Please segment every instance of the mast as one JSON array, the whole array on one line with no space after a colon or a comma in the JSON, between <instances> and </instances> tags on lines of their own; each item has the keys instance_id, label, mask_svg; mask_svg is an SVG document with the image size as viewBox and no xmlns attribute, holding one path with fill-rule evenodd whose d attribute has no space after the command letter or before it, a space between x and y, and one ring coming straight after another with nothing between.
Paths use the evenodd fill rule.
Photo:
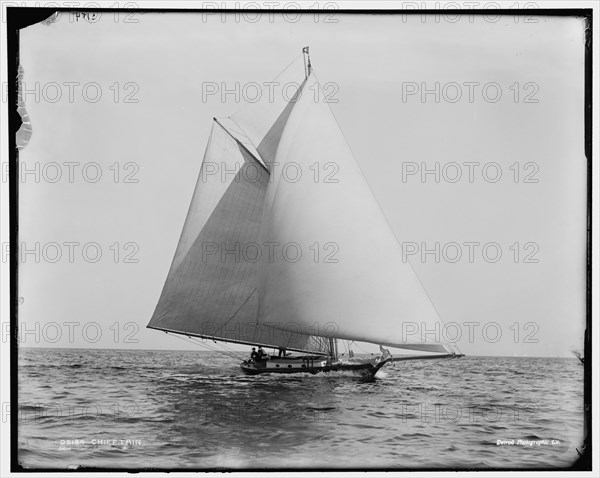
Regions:
<instances>
[{"instance_id":1,"label":"mast","mask_svg":"<svg viewBox=\"0 0 600 478\"><path fill-rule=\"evenodd\" d=\"M337 339L335 338L329 338L329 355L334 362L338 360L338 348Z\"/></svg>"},{"instance_id":2,"label":"mast","mask_svg":"<svg viewBox=\"0 0 600 478\"><path fill-rule=\"evenodd\" d=\"M311 71L311 67L309 50L309 46L305 46L302 50L304 56L305 72L305 78L307 79Z\"/></svg>"}]
</instances>

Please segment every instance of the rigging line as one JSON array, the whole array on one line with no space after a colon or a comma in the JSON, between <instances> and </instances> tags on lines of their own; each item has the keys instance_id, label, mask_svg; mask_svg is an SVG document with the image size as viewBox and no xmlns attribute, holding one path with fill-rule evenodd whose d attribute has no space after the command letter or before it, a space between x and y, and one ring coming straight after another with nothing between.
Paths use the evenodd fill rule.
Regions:
<instances>
[{"instance_id":1,"label":"rigging line","mask_svg":"<svg viewBox=\"0 0 600 478\"><path fill-rule=\"evenodd\" d=\"M251 138L247 135L243 128L238 124L234 117L237 113L234 113L227 118L232 121L243 133L248 140L251 145L258 151L258 145L253 142ZM284 102L288 105L293 99L296 103L301 97L299 95L295 100L294 99L299 92L301 94L304 86L307 80L307 77L301 81L303 82L298 83L298 87L291 100ZM274 82L302 56L305 54L301 53L273 79L270 83ZM239 111L245 111L243 109ZM297 82L292 82L295 84ZM312 72L312 66L311 69Z\"/></svg>"},{"instance_id":2,"label":"rigging line","mask_svg":"<svg viewBox=\"0 0 600 478\"><path fill-rule=\"evenodd\" d=\"M302 56L304 55L304 53L300 53L302 54L297 55L284 69L280 71L280 72L273 80L273 81L276 80L287 70Z\"/></svg>"},{"instance_id":3,"label":"rigging line","mask_svg":"<svg viewBox=\"0 0 600 478\"><path fill-rule=\"evenodd\" d=\"M227 356L235 359L236 360L245 360L239 355L235 354L235 352L231 350L227 351L228 350L220 350L218 347L219 345L224 348L224 344L219 344L218 342L216 346L215 346L207 344L200 342L197 338L198 342L197 341L198 345L203 346L210 350L211 350L216 353L220 353Z\"/></svg>"},{"instance_id":4,"label":"rigging line","mask_svg":"<svg viewBox=\"0 0 600 478\"><path fill-rule=\"evenodd\" d=\"M284 69L280 71L277 75L270 83L272 83L278 79L296 62L305 54L301 53L295 57ZM257 147L253 143L248 136L236 121L231 117L237 113L234 113L234 114L228 117L228 118L236 124L244 134L249 141L250 144L256 148ZM244 111L244 107L242 109L238 111Z\"/></svg>"},{"instance_id":5,"label":"rigging line","mask_svg":"<svg viewBox=\"0 0 600 478\"><path fill-rule=\"evenodd\" d=\"M202 341L204 340L196 337L189 336L191 337L187 337L190 339L191 343L195 343L197 345L208 349L215 352L227 354L223 351L218 349L218 347L219 343L215 342L216 346L209 343Z\"/></svg>"},{"instance_id":6,"label":"rigging line","mask_svg":"<svg viewBox=\"0 0 600 478\"><path fill-rule=\"evenodd\" d=\"M243 356L240 354L235 353L233 350L229 349L224 350L220 350L217 348L215 348L214 352L219 353L228 356L236 360L242 361L245 360L246 356L245 355ZM220 345L223 347L223 344Z\"/></svg>"},{"instance_id":7,"label":"rigging line","mask_svg":"<svg viewBox=\"0 0 600 478\"><path fill-rule=\"evenodd\" d=\"M191 339L196 341L200 345L219 353L222 353L236 358L240 357L235 353L235 351L231 349L222 342L218 342L214 340L215 345L203 342L202 339L195 337L191 337ZM221 347L225 350L220 350L219 347Z\"/></svg>"},{"instance_id":8,"label":"rigging line","mask_svg":"<svg viewBox=\"0 0 600 478\"><path fill-rule=\"evenodd\" d=\"M212 352L217 353L221 353L230 357L232 357L231 355L215 348L206 343L201 342L197 340L195 340L190 337L190 340L185 340L188 342L194 345L202 347ZM233 358L237 359L237 356Z\"/></svg>"},{"instance_id":9,"label":"rigging line","mask_svg":"<svg viewBox=\"0 0 600 478\"><path fill-rule=\"evenodd\" d=\"M198 344L216 352L225 354L236 359L240 360L244 360L245 355L243 355L237 351L230 348L226 343L221 341L217 342L216 340L212 339L216 345L213 345L202 342L202 339L195 337L190 337L190 339L195 340L197 344ZM220 350L219 347L221 347L225 350Z\"/></svg>"},{"instance_id":10,"label":"rigging line","mask_svg":"<svg viewBox=\"0 0 600 478\"><path fill-rule=\"evenodd\" d=\"M239 357L229 354L225 352L212 347L208 344L193 339L197 339L190 336L186 336L178 334L173 334L178 338L186 342L196 346L200 346L205 348L213 352L220 353L227 355L236 359L238 361Z\"/></svg>"},{"instance_id":11,"label":"rigging line","mask_svg":"<svg viewBox=\"0 0 600 478\"><path fill-rule=\"evenodd\" d=\"M248 296L240 306L229 319L227 319L223 322L222 326L219 330L223 331L224 327L233 319L246 304L248 301L252 296L257 289L258 288L254 288L250 295Z\"/></svg>"},{"instance_id":12,"label":"rigging line","mask_svg":"<svg viewBox=\"0 0 600 478\"><path fill-rule=\"evenodd\" d=\"M199 334L191 332L187 332L170 329L148 325L148 328L174 334L184 335L190 337L200 337L198 338L213 340L213 342L227 342L251 346L271 347L274 344L270 344L254 341L244 341L233 339L227 339L218 337ZM288 350L305 353L315 353L312 350L291 344L285 348L290 349Z\"/></svg>"},{"instance_id":13,"label":"rigging line","mask_svg":"<svg viewBox=\"0 0 600 478\"><path fill-rule=\"evenodd\" d=\"M216 122L227 134L230 138L234 140L236 144L242 147L244 151L254 159L265 171L269 172L268 168L263 164L262 158L259 158L253 153L240 141L223 125L218 121L216 117L213 117L214 122Z\"/></svg>"},{"instance_id":14,"label":"rigging line","mask_svg":"<svg viewBox=\"0 0 600 478\"><path fill-rule=\"evenodd\" d=\"M379 208L387 224L399 246L400 242L396 234L382 208L367 180L367 179L344 133L340 126L331 106L327 103L331 113L347 145L358 168L361 173L366 184L375 202ZM433 302L422 282L410 261L410 258L407 258L407 262L410 266L414 274L435 311L440 321L444 322L437 308ZM318 81L317 75L314 72L314 68L311 68L312 72Z\"/></svg>"},{"instance_id":15,"label":"rigging line","mask_svg":"<svg viewBox=\"0 0 600 478\"><path fill-rule=\"evenodd\" d=\"M254 146L249 139L246 134L241 128L231 117L226 117L239 129L235 129L232 127L228 127L227 129L232 132L241 135L245 138L246 138L246 142L241 139L237 138L242 144L247 145L254 147Z\"/></svg>"},{"instance_id":16,"label":"rigging line","mask_svg":"<svg viewBox=\"0 0 600 478\"><path fill-rule=\"evenodd\" d=\"M191 337L178 334L172 334L174 335L179 339L191 344L195 346L201 345L204 346L204 344L199 344L193 341Z\"/></svg>"},{"instance_id":17,"label":"rigging line","mask_svg":"<svg viewBox=\"0 0 600 478\"><path fill-rule=\"evenodd\" d=\"M232 354L239 358L243 356L237 352L240 352L238 351L234 350L224 343L220 343L221 346L226 350L227 350ZM243 358L242 359L243 361Z\"/></svg>"},{"instance_id":18,"label":"rigging line","mask_svg":"<svg viewBox=\"0 0 600 478\"><path fill-rule=\"evenodd\" d=\"M248 136L241 127L234 119L231 115L227 118L234 123L241 130L244 135L248 140L250 146L251 146L257 151L258 157L259 159L260 157L260 161L256 160L270 173L270 172L266 166L266 164L264 160L260 155L260 153L258 153L257 146L252 142Z\"/></svg>"},{"instance_id":19,"label":"rigging line","mask_svg":"<svg viewBox=\"0 0 600 478\"><path fill-rule=\"evenodd\" d=\"M360 349L363 353L371 353L366 351L363 348L358 345L358 343L355 343L355 346Z\"/></svg>"}]
</instances>

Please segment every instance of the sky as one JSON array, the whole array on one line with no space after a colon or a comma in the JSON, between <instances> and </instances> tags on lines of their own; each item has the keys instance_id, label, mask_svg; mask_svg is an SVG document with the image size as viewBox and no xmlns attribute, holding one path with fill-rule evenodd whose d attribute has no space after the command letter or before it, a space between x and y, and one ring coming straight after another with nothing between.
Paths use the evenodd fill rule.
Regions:
<instances>
[{"instance_id":1,"label":"sky","mask_svg":"<svg viewBox=\"0 0 600 478\"><path fill-rule=\"evenodd\" d=\"M585 319L586 211L586 160L583 147L584 60L582 19L536 17L525 23L523 17L463 17L383 15L260 15L184 14L104 15L86 20L64 12L55 23L30 26L21 32L21 65L25 71L26 103L34 134L19 158L30 173L21 173L19 226L21 249L31 251L21 259L19 279L21 337L23 346L161 349L196 349L179 338L145 328L156 305L173 256L198 175L213 118L234 114L252 99L249 85L271 81L310 44L311 61L326 92L331 93L331 108L379 204L443 321L461 333L457 346L468 355L571 356L572 349L582 350ZM7 246L3 243L2 262L7 263ZM3 323L3 342L9 326Z\"/></svg>"}]
</instances>

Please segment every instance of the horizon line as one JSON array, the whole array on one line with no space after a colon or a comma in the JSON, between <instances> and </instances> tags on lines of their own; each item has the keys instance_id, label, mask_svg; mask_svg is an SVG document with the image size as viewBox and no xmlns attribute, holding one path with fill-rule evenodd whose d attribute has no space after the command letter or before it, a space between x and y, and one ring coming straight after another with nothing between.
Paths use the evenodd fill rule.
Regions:
<instances>
[{"instance_id":1,"label":"horizon line","mask_svg":"<svg viewBox=\"0 0 600 478\"><path fill-rule=\"evenodd\" d=\"M41 350L85 350L130 351L168 352L208 352L213 353L213 351L200 349L196 350L174 349L154 349L120 348L109 348L91 347L87 348L75 347L47 347L25 346L17 347L17 349ZM565 356L561 355L557 356L540 356L518 355L474 355L464 354L464 357L482 357L505 358L567 358L578 359L578 357L573 354ZM375 354L370 352L362 352L365 353Z\"/></svg>"}]
</instances>

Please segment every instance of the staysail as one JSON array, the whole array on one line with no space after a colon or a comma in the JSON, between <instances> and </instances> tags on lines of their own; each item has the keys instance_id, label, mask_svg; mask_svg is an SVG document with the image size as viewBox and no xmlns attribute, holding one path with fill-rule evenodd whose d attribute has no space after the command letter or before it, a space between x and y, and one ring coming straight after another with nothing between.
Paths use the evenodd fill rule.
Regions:
<instances>
[{"instance_id":1,"label":"staysail","mask_svg":"<svg viewBox=\"0 0 600 478\"><path fill-rule=\"evenodd\" d=\"M267 323L257 324L258 296L257 289L257 267L261 253L258 242L265 193L269 174L263 165L215 119L196 187L172 264L158 304L148 327L166 331L239 343L283 347L293 350L321 352L321 341L312 337L271 328Z\"/></svg>"},{"instance_id":2,"label":"staysail","mask_svg":"<svg viewBox=\"0 0 600 478\"><path fill-rule=\"evenodd\" d=\"M271 171L272 177L266 192L260 241L279 244L288 252L276 256L274 261L262 261L258 284L259 304L258 317L261 322L274 323L283 330L382 344L395 347L434 352L447 352L434 333L437 322L439 331L440 319L410 264L402 260L400 246L377 203L342 134L313 71L308 78L301 96L290 113L278 145L275 161L279 168Z\"/></svg>"}]
</instances>

